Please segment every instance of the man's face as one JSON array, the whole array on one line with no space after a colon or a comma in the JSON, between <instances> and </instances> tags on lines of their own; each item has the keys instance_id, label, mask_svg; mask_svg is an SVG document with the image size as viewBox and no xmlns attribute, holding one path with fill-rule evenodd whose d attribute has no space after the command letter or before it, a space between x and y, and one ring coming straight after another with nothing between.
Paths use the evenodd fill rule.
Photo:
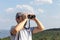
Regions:
<instances>
[{"instance_id":1,"label":"man's face","mask_svg":"<svg viewBox=\"0 0 60 40\"><path fill-rule=\"evenodd\" d=\"M23 17L21 15L20 17L16 18L17 23L19 23L23 21Z\"/></svg>"},{"instance_id":2,"label":"man's face","mask_svg":"<svg viewBox=\"0 0 60 40\"><path fill-rule=\"evenodd\" d=\"M24 19L21 15L21 17L16 18L16 20L18 24L24 20ZM27 22L23 25L25 26Z\"/></svg>"}]
</instances>

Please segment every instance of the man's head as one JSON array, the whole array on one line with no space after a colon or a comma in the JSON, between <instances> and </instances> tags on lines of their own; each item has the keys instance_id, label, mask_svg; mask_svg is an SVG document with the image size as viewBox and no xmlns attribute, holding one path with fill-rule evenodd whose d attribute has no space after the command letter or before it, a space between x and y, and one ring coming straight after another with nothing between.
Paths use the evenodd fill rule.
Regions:
<instances>
[{"instance_id":1,"label":"man's head","mask_svg":"<svg viewBox=\"0 0 60 40\"><path fill-rule=\"evenodd\" d=\"M18 12L16 15L16 22L19 23L23 21L25 17L24 13L22 12Z\"/></svg>"},{"instance_id":2,"label":"man's head","mask_svg":"<svg viewBox=\"0 0 60 40\"><path fill-rule=\"evenodd\" d=\"M33 14L29 14L25 12L18 12L16 15L16 22L19 23L23 21L24 19L29 18L27 19L32 18L30 19L35 18L35 15ZM31 16L28 16L29 15Z\"/></svg>"}]
</instances>

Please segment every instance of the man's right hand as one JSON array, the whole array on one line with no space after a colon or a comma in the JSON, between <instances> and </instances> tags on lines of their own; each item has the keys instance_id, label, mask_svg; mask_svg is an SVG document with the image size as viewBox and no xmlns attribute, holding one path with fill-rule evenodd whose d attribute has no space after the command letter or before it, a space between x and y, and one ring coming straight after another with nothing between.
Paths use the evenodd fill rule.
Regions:
<instances>
[{"instance_id":1,"label":"man's right hand","mask_svg":"<svg viewBox=\"0 0 60 40\"><path fill-rule=\"evenodd\" d=\"M26 19L28 19L28 16L27 18L28 14L24 14L23 17L24 21Z\"/></svg>"}]
</instances>

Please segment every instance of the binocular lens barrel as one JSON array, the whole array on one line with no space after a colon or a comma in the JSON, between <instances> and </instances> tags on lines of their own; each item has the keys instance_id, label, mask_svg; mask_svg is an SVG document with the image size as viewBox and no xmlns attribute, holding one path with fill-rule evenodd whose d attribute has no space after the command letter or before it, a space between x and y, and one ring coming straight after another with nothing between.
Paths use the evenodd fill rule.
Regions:
<instances>
[{"instance_id":1,"label":"binocular lens barrel","mask_svg":"<svg viewBox=\"0 0 60 40\"><path fill-rule=\"evenodd\" d=\"M31 19L37 17L34 15L28 15L28 19Z\"/></svg>"}]
</instances>

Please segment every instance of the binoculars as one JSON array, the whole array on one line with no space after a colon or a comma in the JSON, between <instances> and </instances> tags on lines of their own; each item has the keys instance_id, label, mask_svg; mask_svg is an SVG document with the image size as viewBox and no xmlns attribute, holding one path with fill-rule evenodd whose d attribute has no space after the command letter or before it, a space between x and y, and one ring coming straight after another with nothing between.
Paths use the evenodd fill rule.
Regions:
<instances>
[{"instance_id":1,"label":"binoculars","mask_svg":"<svg viewBox=\"0 0 60 40\"><path fill-rule=\"evenodd\" d=\"M34 15L28 15L28 19L31 19L37 17Z\"/></svg>"}]
</instances>

